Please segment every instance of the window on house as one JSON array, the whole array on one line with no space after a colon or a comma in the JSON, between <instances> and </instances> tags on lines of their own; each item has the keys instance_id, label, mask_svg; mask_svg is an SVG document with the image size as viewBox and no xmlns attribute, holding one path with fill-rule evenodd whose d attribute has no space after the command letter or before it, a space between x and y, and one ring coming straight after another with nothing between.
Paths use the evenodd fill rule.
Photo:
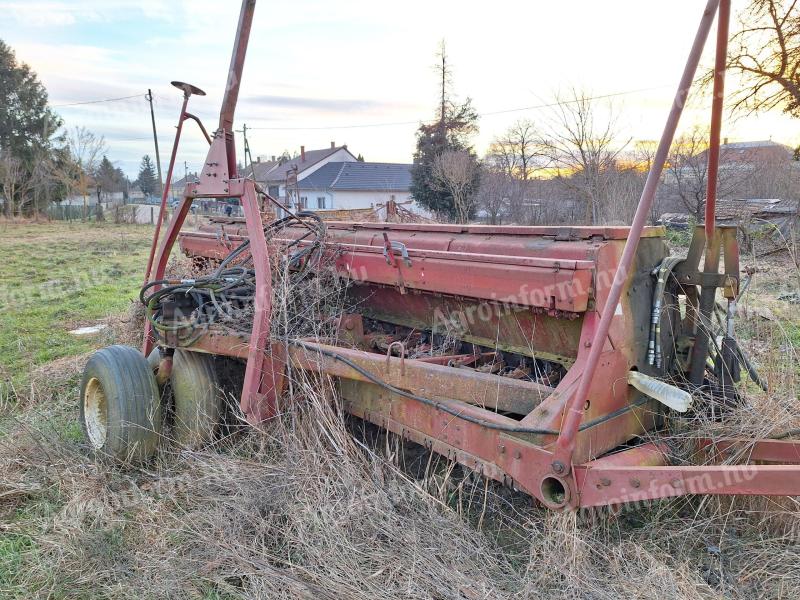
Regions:
<instances>
[{"instance_id":1,"label":"window on house","mask_svg":"<svg viewBox=\"0 0 800 600\"><path fill-rule=\"evenodd\" d=\"M308 200L306 196L301 196L299 199L299 204L298 208L303 209L307 208Z\"/></svg>"},{"instance_id":2,"label":"window on house","mask_svg":"<svg viewBox=\"0 0 800 600\"><path fill-rule=\"evenodd\" d=\"M268 194L274 198L278 199L280 195L279 190L279 186L269 186L268 189Z\"/></svg>"},{"instance_id":3,"label":"window on house","mask_svg":"<svg viewBox=\"0 0 800 600\"><path fill-rule=\"evenodd\" d=\"M318 196L317 199L317 208L320 209L325 209L326 207L326 197L324 196Z\"/></svg>"}]
</instances>

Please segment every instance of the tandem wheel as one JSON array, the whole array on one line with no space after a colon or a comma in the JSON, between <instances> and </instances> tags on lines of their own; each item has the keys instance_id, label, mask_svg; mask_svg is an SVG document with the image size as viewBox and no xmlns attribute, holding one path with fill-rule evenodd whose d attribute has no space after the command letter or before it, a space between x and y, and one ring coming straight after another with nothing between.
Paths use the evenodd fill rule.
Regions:
<instances>
[{"instance_id":1,"label":"tandem wheel","mask_svg":"<svg viewBox=\"0 0 800 600\"><path fill-rule=\"evenodd\" d=\"M144 356L137 350L128 346L114 345L95 352L86 364L81 382L79 411L83 432L96 456L126 462L141 463L152 457L159 443L162 421L161 397L153 372Z\"/></svg>"}]
</instances>

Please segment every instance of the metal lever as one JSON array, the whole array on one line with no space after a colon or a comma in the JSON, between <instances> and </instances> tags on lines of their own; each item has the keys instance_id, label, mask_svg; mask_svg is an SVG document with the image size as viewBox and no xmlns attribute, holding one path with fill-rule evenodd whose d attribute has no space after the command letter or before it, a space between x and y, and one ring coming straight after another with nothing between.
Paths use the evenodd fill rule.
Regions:
<instances>
[{"instance_id":1,"label":"metal lever","mask_svg":"<svg viewBox=\"0 0 800 600\"><path fill-rule=\"evenodd\" d=\"M392 251L399 250L401 254L401 257L407 267L411 267L412 263L409 256L407 248L404 243L396 241L389 242L388 239L385 239L386 242L383 253L388 265L392 265L393 261L391 260L389 252ZM388 237L384 233L385 238Z\"/></svg>"}]
</instances>

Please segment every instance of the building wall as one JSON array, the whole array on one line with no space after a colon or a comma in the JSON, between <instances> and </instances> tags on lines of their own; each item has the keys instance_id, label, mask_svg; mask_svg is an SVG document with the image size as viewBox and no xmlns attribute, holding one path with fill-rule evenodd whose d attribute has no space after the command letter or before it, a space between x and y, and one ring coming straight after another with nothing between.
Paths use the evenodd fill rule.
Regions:
<instances>
[{"instance_id":1,"label":"building wall","mask_svg":"<svg viewBox=\"0 0 800 600\"><path fill-rule=\"evenodd\" d=\"M386 203L392 199L399 204L411 200L410 192L386 191L344 191L340 190L326 191L300 190L300 198L306 197L306 205L308 209L313 210L320 208L318 204L318 198L325 197L325 209L348 209L369 208ZM404 208L422 214L428 213L414 204L408 204Z\"/></svg>"}]
</instances>

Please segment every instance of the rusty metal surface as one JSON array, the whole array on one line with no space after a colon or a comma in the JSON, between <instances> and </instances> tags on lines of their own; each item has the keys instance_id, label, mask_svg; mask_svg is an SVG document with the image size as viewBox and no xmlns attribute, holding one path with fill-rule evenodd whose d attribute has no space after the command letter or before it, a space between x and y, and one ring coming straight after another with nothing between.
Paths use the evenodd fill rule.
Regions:
<instances>
[{"instance_id":1,"label":"rusty metal surface","mask_svg":"<svg viewBox=\"0 0 800 600\"><path fill-rule=\"evenodd\" d=\"M745 465L691 466L684 467L670 466L659 467L647 466L597 467L575 466L576 488L580 491L580 506L585 507L627 503L654 499L696 494L707 495L743 495L800 496L800 465Z\"/></svg>"},{"instance_id":2,"label":"rusty metal surface","mask_svg":"<svg viewBox=\"0 0 800 600\"><path fill-rule=\"evenodd\" d=\"M310 342L304 342L307 346L334 352L348 359L393 386L435 399L453 399L484 408L522 414L527 414L546 397L553 392L552 388L531 382L522 381L410 359L403 361L396 357L386 357L375 353ZM346 379L367 381L365 377L347 365L330 357L293 347L288 353L293 365L309 370L314 370ZM503 422L516 423L513 419L502 417ZM481 410L481 418L493 418Z\"/></svg>"},{"instance_id":3,"label":"rusty metal surface","mask_svg":"<svg viewBox=\"0 0 800 600\"><path fill-rule=\"evenodd\" d=\"M717 23L717 31L711 117L709 139L707 177L706 202L704 220L706 236L710 240L714 235L716 220L716 206L720 148L720 138L723 115L725 79L727 60L727 53L731 7L731 0L720 0L719 5Z\"/></svg>"}]
</instances>

